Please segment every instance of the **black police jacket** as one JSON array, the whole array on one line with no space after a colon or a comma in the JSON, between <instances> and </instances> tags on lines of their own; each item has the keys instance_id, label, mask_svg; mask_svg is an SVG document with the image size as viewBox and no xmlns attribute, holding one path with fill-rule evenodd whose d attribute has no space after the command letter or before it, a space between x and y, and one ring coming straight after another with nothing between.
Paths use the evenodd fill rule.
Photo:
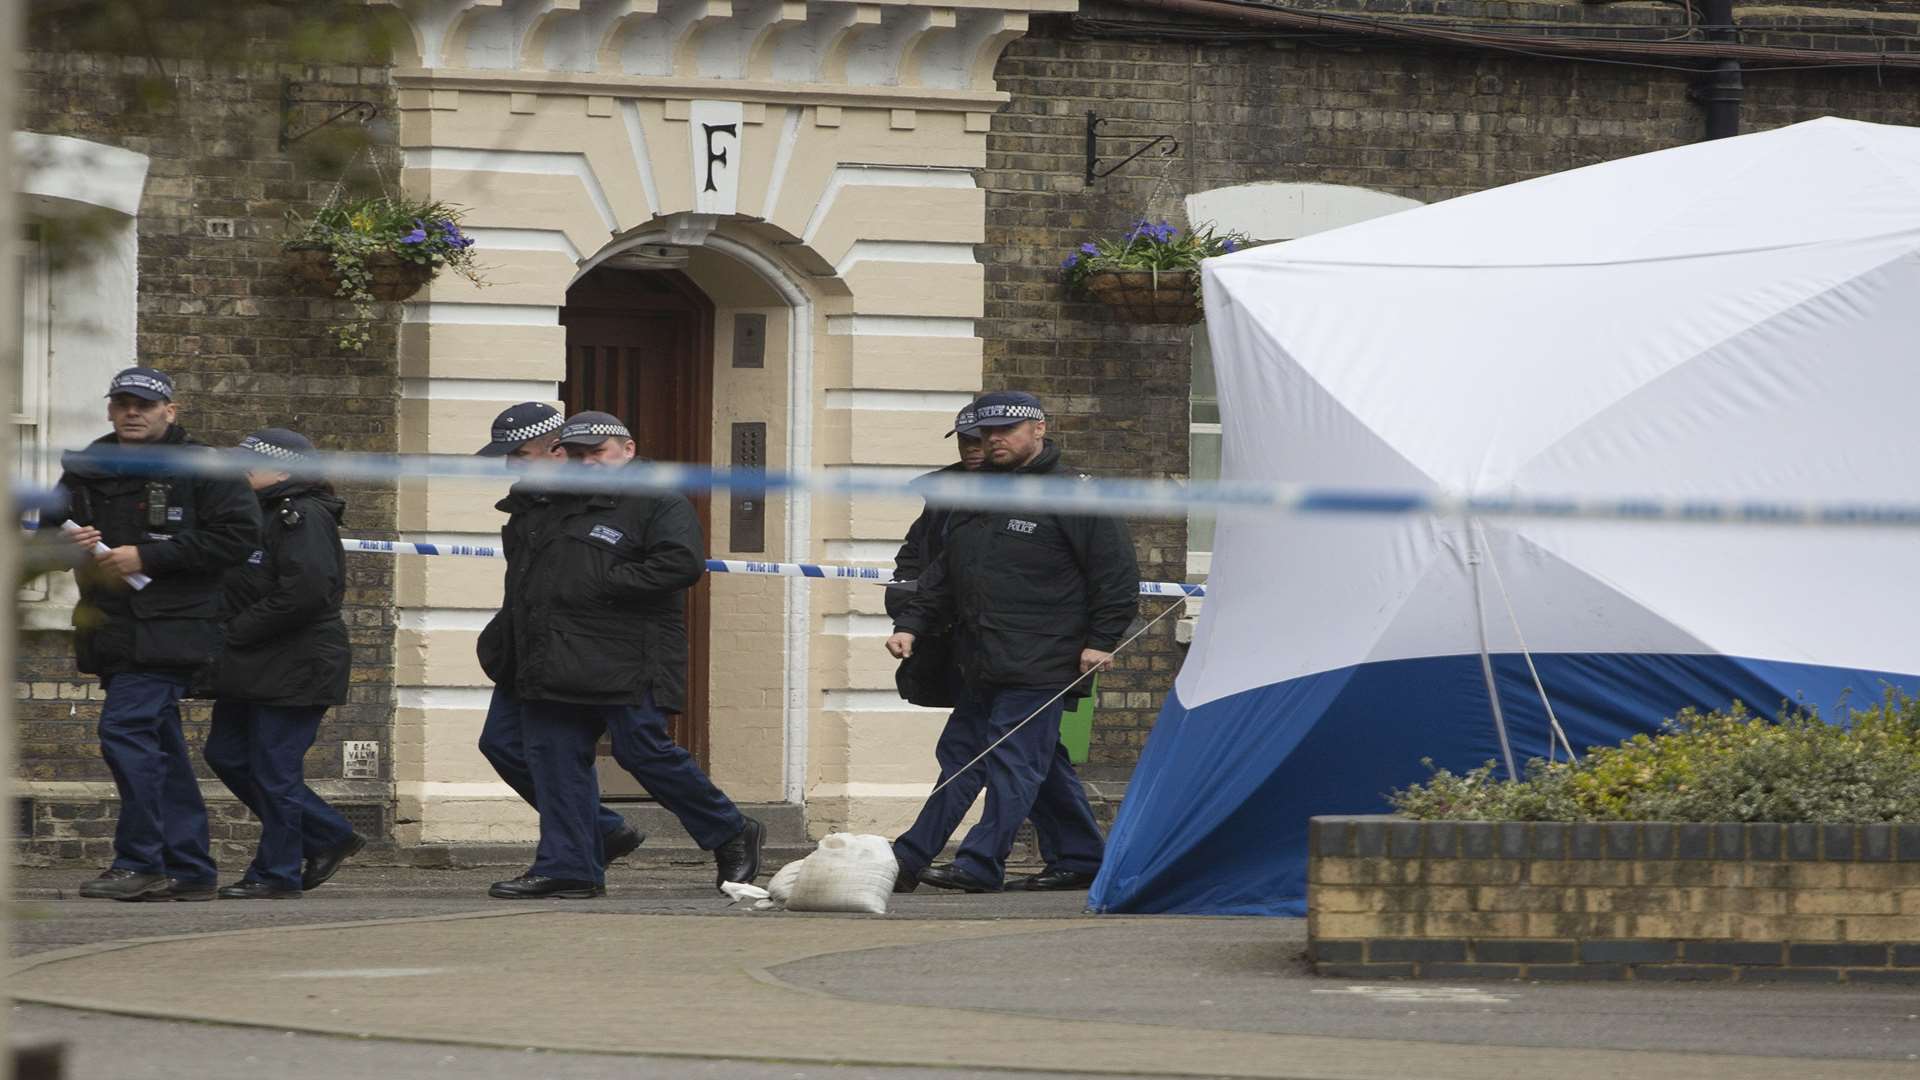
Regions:
<instances>
[{"instance_id":1,"label":"black police jacket","mask_svg":"<svg viewBox=\"0 0 1920 1080\"><path fill-rule=\"evenodd\" d=\"M258 492L263 521L261 546L241 565L228 571L223 581L224 646L207 678L209 693L218 698L281 706L328 706L346 701L351 654L347 631L340 612L345 592L345 560L338 533L346 504L318 483L293 479Z\"/></svg>"},{"instance_id":2,"label":"black police jacket","mask_svg":"<svg viewBox=\"0 0 1920 1080\"><path fill-rule=\"evenodd\" d=\"M227 568L243 563L257 546L259 527L258 501L244 481L222 477L152 474L96 452L120 442L111 434L95 441L87 450L65 455L60 483L70 501L72 521L100 529L106 546L137 545L145 573L154 580L145 590L133 591L117 578L84 566L78 574L82 601L74 614L76 661L80 672L104 675L133 671L192 673L212 659L219 641L220 577ZM161 440L165 447L204 447L175 424Z\"/></svg>"},{"instance_id":3,"label":"black police jacket","mask_svg":"<svg viewBox=\"0 0 1920 1080\"><path fill-rule=\"evenodd\" d=\"M896 690L905 701L925 707L950 708L958 703L962 677L953 661L950 626L943 626L917 640L913 654L898 664L895 675ZM912 524L896 556L894 581L915 581L929 564L937 560L944 549L951 507L927 506ZM913 595L913 589L889 587L884 595L887 615L896 619L904 613ZM921 480L967 470L959 462L924 475Z\"/></svg>"},{"instance_id":4,"label":"black police jacket","mask_svg":"<svg viewBox=\"0 0 1920 1080\"><path fill-rule=\"evenodd\" d=\"M640 704L649 692L662 712L685 711L687 661L685 592L705 571L704 542L692 504L679 495L548 494L515 489L496 506L511 515L502 535L507 564L504 604L480 637L478 652L483 669L501 686L523 699L595 704Z\"/></svg>"},{"instance_id":5,"label":"black police jacket","mask_svg":"<svg viewBox=\"0 0 1920 1080\"><path fill-rule=\"evenodd\" d=\"M1116 518L1034 512L955 508L950 515L943 552L920 574L918 587L894 625L917 636L933 632L952 619L961 673L973 685L1049 689L1064 687L1078 680L1081 650L1113 651L1123 639L1137 609L1139 577L1134 549L1124 523ZM1060 451L1049 439L1040 455L1018 472L1046 475L1060 471ZM1069 697L1085 696L1085 682Z\"/></svg>"},{"instance_id":6,"label":"black police jacket","mask_svg":"<svg viewBox=\"0 0 1920 1080\"><path fill-rule=\"evenodd\" d=\"M926 506L910 527L896 555L894 581L915 581L929 564L937 560L945 545L947 525L952 508L944 506ZM904 612L914 590L888 588L885 597L886 611L890 617L897 618ZM966 470L963 464L957 462L926 474L920 479L926 479Z\"/></svg>"}]
</instances>

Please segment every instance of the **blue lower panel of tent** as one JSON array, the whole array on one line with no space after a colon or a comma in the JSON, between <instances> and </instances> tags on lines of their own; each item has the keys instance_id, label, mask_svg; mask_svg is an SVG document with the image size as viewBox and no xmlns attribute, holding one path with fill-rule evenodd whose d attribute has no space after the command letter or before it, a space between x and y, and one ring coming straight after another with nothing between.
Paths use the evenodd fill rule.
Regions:
<instances>
[{"instance_id":1,"label":"blue lower panel of tent","mask_svg":"<svg viewBox=\"0 0 1920 1080\"><path fill-rule=\"evenodd\" d=\"M1457 772L1500 757L1479 656L1467 655L1364 664L1259 688L1188 710L1170 694L1132 779L1089 902L1093 910L1110 912L1283 915L1305 914L1308 818L1315 815L1383 812L1388 792L1428 776L1423 757ZM1842 703L1871 704L1891 685L1920 695L1920 676L1708 655L1534 654L1558 719L1576 749L1611 744L1657 726L1684 707L1722 708L1737 700L1771 714L1784 701L1809 704L1832 716ZM1544 757L1548 747L1546 716L1522 656L1502 654L1493 660L1515 758Z\"/></svg>"}]
</instances>

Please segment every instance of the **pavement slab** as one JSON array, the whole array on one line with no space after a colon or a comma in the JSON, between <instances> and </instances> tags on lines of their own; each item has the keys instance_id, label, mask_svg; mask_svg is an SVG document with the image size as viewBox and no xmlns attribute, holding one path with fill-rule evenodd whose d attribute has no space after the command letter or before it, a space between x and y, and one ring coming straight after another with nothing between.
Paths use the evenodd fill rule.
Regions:
<instances>
[{"instance_id":1,"label":"pavement slab","mask_svg":"<svg viewBox=\"0 0 1920 1080\"><path fill-rule=\"evenodd\" d=\"M1615 1077L1874 1078L1912 1073L1902 1054L1920 1027L1875 995L1777 997L1781 1014L1827 999L1835 1015L1864 1008L1889 1033L1815 1065L1805 1057L1592 1047L1564 1037L1533 1046L1474 1041L1466 1028L1438 1028L1443 1038L1407 1039L1418 1028L1386 1013L1336 1034L1311 1034L1267 987L1352 994L1345 984L1310 979L1298 969L1299 924L1291 920L797 917L790 915L635 913L561 905L507 905L424 917L294 925L264 911L248 917L271 921L253 928L56 948L26 957L9 981L16 999L76 1009L388 1040L585 1054L622 1054L904 1069L1037 1070L1064 1073L1362 1080L1381 1078ZM107 910L218 908L224 905L96 905ZM323 905L317 898L279 906L304 919ZM1441 1013L1488 1001L1416 1001ZM695 894L653 897L656 904L712 903ZM1486 984L1467 996L1503 997L1502 984ZM1084 980L1090 994L1064 990L1061 979ZM1378 1000L1356 1000L1356 1015L1378 1010Z\"/></svg>"}]
</instances>

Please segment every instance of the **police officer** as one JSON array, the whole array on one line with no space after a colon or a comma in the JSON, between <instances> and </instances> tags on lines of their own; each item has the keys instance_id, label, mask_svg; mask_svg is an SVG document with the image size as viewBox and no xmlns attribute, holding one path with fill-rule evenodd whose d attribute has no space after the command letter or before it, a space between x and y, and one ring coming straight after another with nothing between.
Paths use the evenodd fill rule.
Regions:
<instances>
[{"instance_id":1,"label":"police officer","mask_svg":"<svg viewBox=\"0 0 1920 1080\"><path fill-rule=\"evenodd\" d=\"M962 679L951 655L951 626L917 639L912 655L901 661L895 680L901 698L920 706L952 709L934 750L939 769L937 792L923 807L912 827L895 840L893 847L899 868L894 892L914 892L920 874L947 844L953 823L971 807L985 782L978 768L949 784L952 774L979 752L970 736L985 719L955 708L961 700ZM944 548L950 510L941 506L927 506L914 522L896 556L895 582L913 582ZM985 444L975 423L974 405L970 403L959 411L948 437L956 437L958 461L922 478L978 471L986 460ZM1017 887L1032 888L1034 882L1044 882L1046 888L1071 888L1076 875L1055 872L1053 824L1040 804L1031 813L1047 870L1022 880ZM890 618L903 615L913 592L906 588L889 587L885 602Z\"/></svg>"},{"instance_id":2,"label":"police officer","mask_svg":"<svg viewBox=\"0 0 1920 1080\"><path fill-rule=\"evenodd\" d=\"M99 722L100 745L120 797L114 859L108 871L80 886L81 896L122 900L212 900L217 882L206 813L177 709L194 673L211 659L218 641L221 573L245 561L258 544L258 503L244 481L122 463L126 449L205 450L178 425L173 382L165 373L144 366L117 373L109 387L107 416L114 430L82 451L66 455L60 485L68 495L77 529L70 537L83 553L106 547L78 572L82 603L75 613L75 656L79 671L100 676L106 696Z\"/></svg>"},{"instance_id":3,"label":"police officer","mask_svg":"<svg viewBox=\"0 0 1920 1080\"><path fill-rule=\"evenodd\" d=\"M954 509L946 528L946 546L925 571L886 645L896 659L910 656L918 638L952 622L963 685L957 710L978 717L962 750L964 763L1004 737L979 765L988 794L983 820L965 837L953 864L921 870L920 880L939 887L972 892L999 891L1018 824L1037 808L1053 824L1049 871L1025 887L1074 888L1090 882L1102 859L1103 839L1058 735L1065 700L1086 694L1080 677L1108 666L1136 611L1138 566L1125 526L1117 519L1024 510ZM989 471L1035 475L1061 474L1060 450L1048 437L1040 400L1021 391L984 393L974 404L974 423L984 437ZM937 812L943 836L956 827L967 806L948 799Z\"/></svg>"},{"instance_id":4,"label":"police officer","mask_svg":"<svg viewBox=\"0 0 1920 1080\"><path fill-rule=\"evenodd\" d=\"M701 847L715 852L717 883L751 881L758 873L764 830L760 822L744 816L668 735L665 713L684 708L686 652L683 596L704 571L704 544L692 505L678 494L540 493L518 486L498 506L511 515L504 535L507 556L505 660L522 707L526 756L540 819L540 844L529 874L493 885L489 894L500 898L585 898L605 893L594 752L602 731L611 734L615 759L677 818ZM617 469L634 459L637 447L624 423L607 413L584 412L567 419L558 437L572 467Z\"/></svg>"},{"instance_id":5,"label":"police officer","mask_svg":"<svg viewBox=\"0 0 1920 1080\"><path fill-rule=\"evenodd\" d=\"M262 823L256 857L240 880L217 891L222 899L292 899L328 880L344 861L366 846L347 821L304 782L303 761L328 707L346 702L351 652L340 610L345 591L345 561L338 531L346 507L327 482L293 474L313 461L314 447L304 435L282 428L266 428L244 438L236 452L250 463L248 480L258 500L263 520L261 545L244 564L228 571L224 583L224 646L207 679L215 700L204 756L211 769Z\"/></svg>"},{"instance_id":6,"label":"police officer","mask_svg":"<svg viewBox=\"0 0 1920 1080\"><path fill-rule=\"evenodd\" d=\"M478 648L483 669L496 683L477 746L501 778L531 806L537 806L532 778L527 764L523 730L524 708L513 690L504 639L509 632L509 611L502 607L482 632ZM564 417L555 408L542 402L523 402L502 412L493 422L490 441L477 452L479 456L503 458L510 468L527 469L563 463L567 457L557 442ZM629 825L619 814L601 803L597 812L602 839L602 868L638 849L646 836Z\"/></svg>"}]
</instances>

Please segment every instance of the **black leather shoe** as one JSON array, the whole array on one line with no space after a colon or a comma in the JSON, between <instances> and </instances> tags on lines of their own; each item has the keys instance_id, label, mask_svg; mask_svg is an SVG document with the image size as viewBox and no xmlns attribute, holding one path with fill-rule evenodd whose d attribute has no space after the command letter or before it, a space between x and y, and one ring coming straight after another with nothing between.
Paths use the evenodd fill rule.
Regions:
<instances>
[{"instance_id":1,"label":"black leather shoe","mask_svg":"<svg viewBox=\"0 0 1920 1080\"><path fill-rule=\"evenodd\" d=\"M949 864L931 866L919 873L919 881L939 888L970 893L984 893L1001 891L996 886L983 882Z\"/></svg>"},{"instance_id":2,"label":"black leather shoe","mask_svg":"<svg viewBox=\"0 0 1920 1080\"><path fill-rule=\"evenodd\" d=\"M902 868L898 871L892 890L893 894L903 894L915 892L920 881L920 874Z\"/></svg>"},{"instance_id":3,"label":"black leather shoe","mask_svg":"<svg viewBox=\"0 0 1920 1080\"><path fill-rule=\"evenodd\" d=\"M345 861L361 851L366 845L365 837L353 833L348 839L335 847L308 858L302 877L302 890L312 890L331 879Z\"/></svg>"},{"instance_id":4,"label":"black leather shoe","mask_svg":"<svg viewBox=\"0 0 1920 1080\"><path fill-rule=\"evenodd\" d=\"M1096 878L1096 873L1058 870L1046 870L1040 873L1019 879L1009 884L1008 888L1026 891L1071 891L1088 889Z\"/></svg>"},{"instance_id":5,"label":"black leather shoe","mask_svg":"<svg viewBox=\"0 0 1920 1080\"><path fill-rule=\"evenodd\" d=\"M144 895L136 899L151 902L201 902L216 899L215 882L210 881L198 882L189 882L174 878L169 878L164 889Z\"/></svg>"},{"instance_id":6,"label":"black leather shoe","mask_svg":"<svg viewBox=\"0 0 1920 1080\"><path fill-rule=\"evenodd\" d=\"M741 832L714 851L717 872L716 887L725 882L750 883L758 876L764 840L764 826L756 819L748 817Z\"/></svg>"},{"instance_id":7,"label":"black leather shoe","mask_svg":"<svg viewBox=\"0 0 1920 1080\"><path fill-rule=\"evenodd\" d=\"M217 894L220 899L245 900L274 900L297 899L302 896L302 890L280 889L258 880L243 880L233 884L219 888Z\"/></svg>"},{"instance_id":8,"label":"black leather shoe","mask_svg":"<svg viewBox=\"0 0 1920 1080\"><path fill-rule=\"evenodd\" d=\"M489 896L505 899L535 899L544 898L567 899L585 899L604 896L605 886L589 881L546 877L529 873L518 878L494 883L489 890Z\"/></svg>"},{"instance_id":9,"label":"black leather shoe","mask_svg":"<svg viewBox=\"0 0 1920 1080\"><path fill-rule=\"evenodd\" d=\"M86 882L80 886L79 893L81 897L119 900L136 900L148 894L167 890L169 879L166 875L136 872L132 870L115 868L106 871L96 878Z\"/></svg>"},{"instance_id":10,"label":"black leather shoe","mask_svg":"<svg viewBox=\"0 0 1920 1080\"><path fill-rule=\"evenodd\" d=\"M618 860L636 851L645 842L646 834L631 827L624 827L603 839L603 869Z\"/></svg>"}]
</instances>

